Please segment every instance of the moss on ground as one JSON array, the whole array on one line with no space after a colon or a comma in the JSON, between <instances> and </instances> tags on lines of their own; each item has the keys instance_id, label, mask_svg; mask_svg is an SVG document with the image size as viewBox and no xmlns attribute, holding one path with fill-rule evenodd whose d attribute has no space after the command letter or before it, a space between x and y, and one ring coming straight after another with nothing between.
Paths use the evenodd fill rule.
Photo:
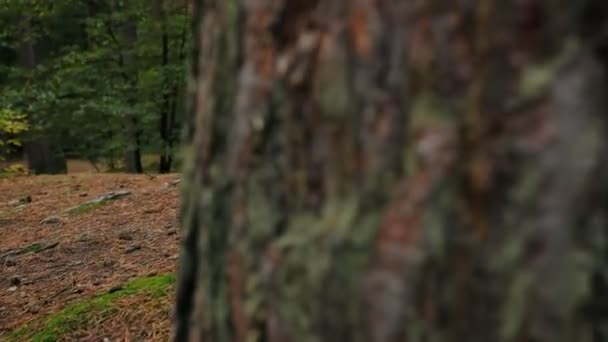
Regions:
<instances>
[{"instance_id":1,"label":"moss on ground","mask_svg":"<svg viewBox=\"0 0 608 342\"><path fill-rule=\"evenodd\" d=\"M168 291L175 280L175 276L171 274L132 279L117 291L106 293L92 297L83 299L71 304L59 311L51 314L41 320L33 321L18 329L8 336L8 341L54 342L61 339L72 332L80 330L88 324L109 317L119 311L115 306L118 299L128 296L146 294L159 298L168 295Z\"/></svg>"},{"instance_id":2,"label":"moss on ground","mask_svg":"<svg viewBox=\"0 0 608 342\"><path fill-rule=\"evenodd\" d=\"M35 243L26 247L22 250L17 253L18 254L36 253L41 251L44 247L45 246L41 243Z\"/></svg>"},{"instance_id":3,"label":"moss on ground","mask_svg":"<svg viewBox=\"0 0 608 342\"><path fill-rule=\"evenodd\" d=\"M83 204L67 210L67 213L71 215L78 215L83 214L105 205L109 203L110 201L108 200L104 200L106 201L92 202Z\"/></svg>"}]
</instances>

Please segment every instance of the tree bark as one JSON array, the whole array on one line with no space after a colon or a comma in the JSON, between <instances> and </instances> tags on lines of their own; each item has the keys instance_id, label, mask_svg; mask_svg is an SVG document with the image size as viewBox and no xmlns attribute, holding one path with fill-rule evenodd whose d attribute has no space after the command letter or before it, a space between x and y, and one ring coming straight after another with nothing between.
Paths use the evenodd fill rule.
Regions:
<instances>
[{"instance_id":1,"label":"tree bark","mask_svg":"<svg viewBox=\"0 0 608 342\"><path fill-rule=\"evenodd\" d=\"M195 0L194 48L189 101L194 124L186 130L187 154L183 180L182 222L184 233L177 295L175 340L234 341L602 341L606 310L606 197L608 184L599 177L606 168L606 70L590 40L578 32L584 22L579 5L556 0L460 1L341 1Z\"/></svg>"}]
</instances>

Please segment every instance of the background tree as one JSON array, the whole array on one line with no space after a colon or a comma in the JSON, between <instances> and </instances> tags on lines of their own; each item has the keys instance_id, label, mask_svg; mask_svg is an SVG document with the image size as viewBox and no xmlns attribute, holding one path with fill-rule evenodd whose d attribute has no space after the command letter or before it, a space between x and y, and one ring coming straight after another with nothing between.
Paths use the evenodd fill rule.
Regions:
<instances>
[{"instance_id":1,"label":"background tree","mask_svg":"<svg viewBox=\"0 0 608 342\"><path fill-rule=\"evenodd\" d=\"M174 170L173 158L177 128L182 119L183 106L178 101L184 90L184 52L190 44L188 25L190 18L189 3L184 1L166 2L157 1L71 0L48 1L34 0L3 0L0 9L0 18L12 24L0 29L0 45L2 50L0 88L0 108L8 108L28 113L32 127L25 143L42 139L52 145L58 155L95 161L102 161L111 166L121 167L131 172L140 172L142 167L141 155L156 155L156 170L167 172ZM19 62L20 51L34 51L23 48L32 42L38 42L36 66L32 69ZM159 5L163 10L163 16L157 15Z\"/></svg>"},{"instance_id":2,"label":"background tree","mask_svg":"<svg viewBox=\"0 0 608 342\"><path fill-rule=\"evenodd\" d=\"M212 341L605 341L606 335L606 182L602 179L606 169L605 37L600 35L608 13L600 1L567 2L554 0L464 1L340 1L194 0L195 36L189 100L194 124L188 129L183 200L183 249L177 297L176 342L191 338Z\"/></svg>"},{"instance_id":3,"label":"background tree","mask_svg":"<svg viewBox=\"0 0 608 342\"><path fill-rule=\"evenodd\" d=\"M29 74L25 77L27 83L32 72L48 54L48 45L42 43L47 33L35 26L35 15L22 15L17 17L23 23L20 32L20 40L18 50L18 62L20 67ZM25 156L29 169L36 173L62 173L66 171L66 162L63 153L50 143L48 138L41 129L40 134L33 138L26 141L24 148ZM32 106L27 106L30 108L23 108L28 114L30 122L35 121L35 118L38 113L32 111ZM44 13L44 6L34 8L34 13Z\"/></svg>"}]
</instances>

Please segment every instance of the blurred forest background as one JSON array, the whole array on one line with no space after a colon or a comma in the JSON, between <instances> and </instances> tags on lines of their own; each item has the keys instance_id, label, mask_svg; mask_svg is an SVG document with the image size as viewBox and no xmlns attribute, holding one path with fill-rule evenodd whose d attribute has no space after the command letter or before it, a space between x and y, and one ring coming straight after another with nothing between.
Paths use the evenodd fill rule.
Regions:
<instances>
[{"instance_id":1,"label":"blurred forest background","mask_svg":"<svg viewBox=\"0 0 608 342\"><path fill-rule=\"evenodd\" d=\"M34 173L64 173L67 168L66 160L84 160L89 168L135 172L168 172L176 168L175 155L180 125L184 118L185 60L191 45L191 15L188 1L183 1L43 0L1 0L0 5L0 144L0 168L13 166L25 158L23 164Z\"/></svg>"}]
</instances>

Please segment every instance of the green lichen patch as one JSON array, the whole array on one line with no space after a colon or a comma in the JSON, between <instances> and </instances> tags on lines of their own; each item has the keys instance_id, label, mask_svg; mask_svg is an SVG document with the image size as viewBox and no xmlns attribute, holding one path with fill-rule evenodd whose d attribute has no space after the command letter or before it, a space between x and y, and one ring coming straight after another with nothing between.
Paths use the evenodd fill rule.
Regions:
<instances>
[{"instance_id":1,"label":"green lichen patch","mask_svg":"<svg viewBox=\"0 0 608 342\"><path fill-rule=\"evenodd\" d=\"M109 201L98 201L100 202L96 202L86 203L82 205L71 208L67 210L67 213L71 215L78 215L86 213L91 211L102 206L106 205Z\"/></svg>"},{"instance_id":2,"label":"green lichen patch","mask_svg":"<svg viewBox=\"0 0 608 342\"><path fill-rule=\"evenodd\" d=\"M112 201L118 200L119 199L130 194L130 191L117 191L101 195L95 199L86 202L79 205L75 207L70 208L66 210L67 213L72 215L81 214L88 212L94 209L107 204Z\"/></svg>"},{"instance_id":3,"label":"green lichen patch","mask_svg":"<svg viewBox=\"0 0 608 342\"><path fill-rule=\"evenodd\" d=\"M132 279L117 291L101 294L93 297L82 299L40 320L33 321L18 329L8 336L8 341L18 341L51 342L61 340L72 332L85 329L89 323L105 320L118 313L119 309L115 305L120 299L130 296L146 294L156 298L167 296L172 285L175 281L175 276L170 274Z\"/></svg>"}]
</instances>

